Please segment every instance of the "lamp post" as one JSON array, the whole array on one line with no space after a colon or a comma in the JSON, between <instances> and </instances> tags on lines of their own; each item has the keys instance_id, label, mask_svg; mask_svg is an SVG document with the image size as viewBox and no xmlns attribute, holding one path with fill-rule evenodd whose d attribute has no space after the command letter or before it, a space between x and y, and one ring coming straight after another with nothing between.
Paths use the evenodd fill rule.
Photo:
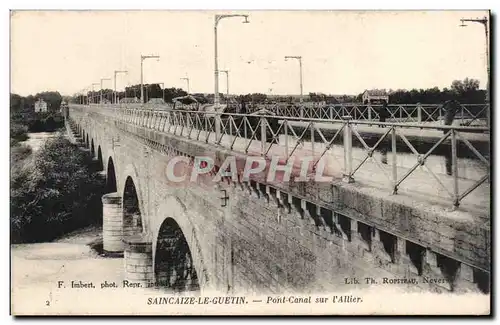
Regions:
<instances>
[{"instance_id":1,"label":"lamp post","mask_svg":"<svg viewBox=\"0 0 500 325\"><path fill-rule=\"evenodd\" d=\"M296 59L299 61L300 75L300 102L304 101L303 100L303 89L302 72L302 57L300 56L285 56L285 61L287 61L289 59Z\"/></svg>"},{"instance_id":2,"label":"lamp post","mask_svg":"<svg viewBox=\"0 0 500 325\"><path fill-rule=\"evenodd\" d=\"M141 104L144 104L144 97L143 80L143 61L147 59L155 58L159 60L160 57L157 55L141 55Z\"/></svg>"},{"instance_id":3,"label":"lamp post","mask_svg":"<svg viewBox=\"0 0 500 325\"><path fill-rule=\"evenodd\" d=\"M84 91L84 95L85 93L83 100L84 105L89 105L89 100L88 93L90 89L89 88L85 88Z\"/></svg>"},{"instance_id":4,"label":"lamp post","mask_svg":"<svg viewBox=\"0 0 500 325\"><path fill-rule=\"evenodd\" d=\"M218 79L219 75L218 66L218 57L217 36L217 27L220 20L227 18L238 17L242 17L245 19L242 23L249 23L248 19L248 15L234 14L228 15L215 15L214 20L214 80L214 107L217 112L219 108L219 88ZM215 115L216 142L219 138L220 132L220 115Z\"/></svg>"},{"instance_id":5,"label":"lamp post","mask_svg":"<svg viewBox=\"0 0 500 325\"><path fill-rule=\"evenodd\" d=\"M165 101L165 95L164 97L165 91L164 83L162 81L161 83L157 83L161 85L162 91L162 100Z\"/></svg>"},{"instance_id":6,"label":"lamp post","mask_svg":"<svg viewBox=\"0 0 500 325\"><path fill-rule=\"evenodd\" d=\"M95 101L94 90L94 86L97 85L102 85L99 83L92 83L92 103L96 102Z\"/></svg>"},{"instance_id":7,"label":"lamp post","mask_svg":"<svg viewBox=\"0 0 500 325\"><path fill-rule=\"evenodd\" d=\"M116 105L117 101L116 86L116 80L117 74L122 73L126 74L127 73L129 72L127 71L121 71L115 70L114 73L114 88L113 97L113 101Z\"/></svg>"},{"instance_id":8,"label":"lamp post","mask_svg":"<svg viewBox=\"0 0 500 325\"><path fill-rule=\"evenodd\" d=\"M487 125L489 128L490 124L490 87L489 83L490 75L489 49L489 31L488 33L489 23L488 19L486 16L482 18L471 19L473 18L462 18L460 27L466 27L465 22L470 22L479 23L483 25L485 30L486 44L485 42L486 49L485 54L486 52L486 57L487 79L486 99L487 109Z\"/></svg>"},{"instance_id":9,"label":"lamp post","mask_svg":"<svg viewBox=\"0 0 500 325\"><path fill-rule=\"evenodd\" d=\"M187 91L188 95L190 92L190 88L189 77L184 77L179 79L184 80L186 80L187 84Z\"/></svg>"},{"instance_id":10,"label":"lamp post","mask_svg":"<svg viewBox=\"0 0 500 325\"><path fill-rule=\"evenodd\" d=\"M82 104L84 105L86 104L86 100L85 97L87 97L87 103L88 101L88 92L86 88L83 89L82 98Z\"/></svg>"},{"instance_id":11,"label":"lamp post","mask_svg":"<svg viewBox=\"0 0 500 325\"><path fill-rule=\"evenodd\" d=\"M103 100L103 81L111 81L111 79L109 78L101 78L100 81L100 104L102 104Z\"/></svg>"},{"instance_id":12,"label":"lamp post","mask_svg":"<svg viewBox=\"0 0 500 325\"><path fill-rule=\"evenodd\" d=\"M221 73L225 73L226 75L226 101L229 102L229 71L227 70L220 70Z\"/></svg>"}]
</instances>

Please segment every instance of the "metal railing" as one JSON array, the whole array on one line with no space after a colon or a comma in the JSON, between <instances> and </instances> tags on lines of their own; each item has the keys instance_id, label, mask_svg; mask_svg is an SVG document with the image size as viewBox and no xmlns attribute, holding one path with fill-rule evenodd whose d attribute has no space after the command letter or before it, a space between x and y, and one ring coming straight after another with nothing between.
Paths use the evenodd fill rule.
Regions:
<instances>
[{"instance_id":1,"label":"metal railing","mask_svg":"<svg viewBox=\"0 0 500 325\"><path fill-rule=\"evenodd\" d=\"M279 116L334 120L340 120L344 116L351 116L354 121L376 121L380 119L380 112L383 107L382 105L336 104L328 105L322 105L314 103L302 104L292 104L276 103L274 104L265 104L247 105L247 112L252 113L260 110L265 109ZM406 104L402 105L388 105L387 109L385 122L411 123L442 124L445 113L442 104ZM460 108L455 115L454 119L458 125L462 126L481 127L488 127L487 116L489 104L460 104ZM120 107L127 108L147 109L156 110L174 110L174 105L169 103L161 104L128 104L119 104ZM182 110L199 110L200 104L194 104L186 105L177 103L175 109ZM92 104L95 106L108 107L117 105L103 104Z\"/></svg>"},{"instance_id":2,"label":"metal railing","mask_svg":"<svg viewBox=\"0 0 500 325\"><path fill-rule=\"evenodd\" d=\"M275 156L283 157L286 162L292 157L313 156L315 168L321 158L325 157L329 165L337 167L344 181L350 183L365 168L367 173L386 175L388 188L392 194L397 194L402 185L411 183L416 180L427 180L430 175L437 185L447 193L454 207L458 207L463 200L483 184L489 186L490 169L489 152L486 156L472 144L473 140L489 143L489 129L481 127L440 126L409 123L380 122L355 120L350 116L344 116L340 119L329 120L313 118L305 118L244 114L236 114L173 110L168 111L160 110L126 108L110 105L105 107L72 105L70 111L81 112L95 112L121 122L172 134L193 140L222 146L228 149L250 155L258 155L268 158ZM459 144L468 150L487 170L485 175L473 180L459 177L458 150ZM446 146L450 150L452 170L451 177L440 175L426 165L426 160L442 146ZM404 147L415 160L411 165L404 168L398 163L398 156ZM378 150L385 150L392 158L391 163L381 164L373 155ZM373 141L374 133L366 135L365 131L375 125L381 126L375 142ZM423 136L429 138L430 148L416 150ZM360 148L357 157L353 157L353 140L358 142ZM216 121L220 119L220 131L217 135ZM412 144L411 139L416 135L418 139ZM330 168L333 176L336 168Z\"/></svg>"},{"instance_id":3,"label":"metal railing","mask_svg":"<svg viewBox=\"0 0 500 325\"><path fill-rule=\"evenodd\" d=\"M296 105L279 103L279 104L256 105L253 110L257 110L261 108L265 108L281 116L324 119L340 119L344 116L350 115L355 120L379 120L382 105L335 104L329 105ZM419 104L409 105L406 104L402 105L387 105L386 121L391 122L418 123L440 122L444 115L443 104ZM489 104L461 104L460 109L455 116L455 120L461 120L462 126L476 126L481 127L486 126L487 110Z\"/></svg>"}]
</instances>

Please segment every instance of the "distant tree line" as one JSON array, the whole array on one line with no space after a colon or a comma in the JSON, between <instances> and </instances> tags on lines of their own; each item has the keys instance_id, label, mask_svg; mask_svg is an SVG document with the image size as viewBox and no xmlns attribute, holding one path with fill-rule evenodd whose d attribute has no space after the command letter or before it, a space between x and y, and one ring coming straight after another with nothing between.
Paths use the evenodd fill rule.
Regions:
<instances>
[{"instance_id":1,"label":"distant tree line","mask_svg":"<svg viewBox=\"0 0 500 325\"><path fill-rule=\"evenodd\" d=\"M166 102L172 102L172 99L178 97L186 96L187 92L180 88L166 88L163 90L159 84L144 84L144 96L146 101L153 98L162 98ZM116 97L118 101L124 98L135 98L139 99L141 95L141 84L125 87L124 91L116 91ZM72 97L71 101L78 103L87 102L87 96L95 103L99 103L101 96L101 90L87 92L87 94L79 94ZM102 96L103 100L110 102L114 101L114 93L112 89L102 89Z\"/></svg>"},{"instance_id":2,"label":"distant tree line","mask_svg":"<svg viewBox=\"0 0 500 325\"><path fill-rule=\"evenodd\" d=\"M144 84L144 97L146 102L154 98L158 98L163 99L165 103L171 103L174 98L187 96L188 94L184 89L172 87L163 89L161 88L160 84ZM93 90L95 91L90 91L85 94L78 94L69 98L69 101L76 103L87 103L87 95L92 103L99 103L101 98L101 90ZM123 91L116 91L116 97L118 101L124 98L135 98L140 99L141 93L141 84L126 86ZM189 95L194 97L200 104L213 103L213 94L191 93ZM110 102L114 101L113 89L102 89L102 97L104 101ZM226 101L226 96L221 92L219 96L221 102Z\"/></svg>"},{"instance_id":3,"label":"distant tree line","mask_svg":"<svg viewBox=\"0 0 500 325\"><path fill-rule=\"evenodd\" d=\"M418 103L427 104L435 104L442 103L448 100L455 99L462 103L469 103L480 104L485 102L486 91L479 89L479 81L475 79L467 78L463 80L454 80L449 88L440 89L436 87L425 89L417 89L407 90L403 89L393 90L384 90L390 95L390 104L414 104ZM261 93L249 93L232 96L239 103L243 102L257 104L263 104L273 102L288 103L290 104L299 102L299 96L290 96L268 95ZM146 101L153 98L161 98L168 103L172 102L172 98L186 96L187 92L180 88L170 87L163 90L159 84L144 84L144 95ZM310 92L307 96L303 96L303 99L308 102L324 102L327 104L336 104L343 103L362 102L362 93L355 95L330 95L322 93ZM140 84L126 87L124 91L120 91L116 93L118 100L125 98L140 98ZM100 102L101 90L81 95L73 96L71 101L78 102L86 102L86 96L93 98L95 103ZM190 95L196 98L198 102L203 104L208 103L213 103L213 94L194 93ZM109 89L103 89L102 92L103 99L110 102L113 100L113 90ZM220 93L219 97L222 104L227 100L225 94Z\"/></svg>"},{"instance_id":4,"label":"distant tree line","mask_svg":"<svg viewBox=\"0 0 500 325\"><path fill-rule=\"evenodd\" d=\"M48 110L54 112L58 112L60 109L61 103L63 99L60 93L56 91L46 91L34 95L22 96L12 93L10 95L10 106L11 112L17 112L27 110L34 110L35 102L42 98L48 105Z\"/></svg>"},{"instance_id":5,"label":"distant tree line","mask_svg":"<svg viewBox=\"0 0 500 325\"><path fill-rule=\"evenodd\" d=\"M418 103L427 104L437 104L444 103L445 101L454 99L463 104L481 104L485 102L486 91L479 89L479 81L475 79L466 78L463 80L454 80L449 88L440 89L436 87L426 89L398 90L388 90L390 104L414 104ZM356 102L362 102L362 93L356 97Z\"/></svg>"}]
</instances>

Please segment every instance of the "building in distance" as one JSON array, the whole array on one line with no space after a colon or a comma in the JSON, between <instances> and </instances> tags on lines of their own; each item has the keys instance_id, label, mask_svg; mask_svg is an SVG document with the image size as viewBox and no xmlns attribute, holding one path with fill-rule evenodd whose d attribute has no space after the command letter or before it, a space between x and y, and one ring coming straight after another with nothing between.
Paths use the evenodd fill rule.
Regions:
<instances>
[{"instance_id":1,"label":"building in distance","mask_svg":"<svg viewBox=\"0 0 500 325\"><path fill-rule=\"evenodd\" d=\"M41 98L40 98L35 102L35 106L34 108L35 112L47 112L48 110L48 106L47 102L46 102Z\"/></svg>"},{"instance_id":2,"label":"building in distance","mask_svg":"<svg viewBox=\"0 0 500 325\"><path fill-rule=\"evenodd\" d=\"M389 104L389 94L384 90L372 89L374 90L365 90L362 95L362 100L364 104L372 104L381 103L384 101Z\"/></svg>"}]
</instances>

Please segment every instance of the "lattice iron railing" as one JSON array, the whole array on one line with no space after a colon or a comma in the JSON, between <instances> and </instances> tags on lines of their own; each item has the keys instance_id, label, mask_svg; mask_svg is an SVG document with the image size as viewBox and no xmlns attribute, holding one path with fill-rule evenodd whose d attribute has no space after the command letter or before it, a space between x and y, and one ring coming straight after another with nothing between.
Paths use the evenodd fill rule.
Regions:
<instances>
[{"instance_id":1,"label":"lattice iron railing","mask_svg":"<svg viewBox=\"0 0 500 325\"><path fill-rule=\"evenodd\" d=\"M379 120L382 105L335 104L329 105L319 105L307 106L278 104L263 106L267 109L275 113L279 116L327 119L340 119L344 116L349 115L355 120ZM444 115L443 105L439 104L422 104L408 105L387 105L386 121L391 122L402 122L419 123L440 122ZM489 104L461 104L459 109L455 116L455 120L460 120L463 126L486 126L487 111Z\"/></svg>"},{"instance_id":2,"label":"lattice iron railing","mask_svg":"<svg viewBox=\"0 0 500 325\"><path fill-rule=\"evenodd\" d=\"M100 106L71 105L70 111L87 112L94 112L120 122L164 132L194 140L221 146L228 149L250 155L259 155L264 157L281 156L286 162L292 157L300 157L306 155L314 156L313 169L324 156L329 167L334 166L340 170L344 182L353 182L356 175L365 168L368 173L380 173L388 179L388 191L395 195L404 183L411 183L410 179L415 173L425 171L427 176L431 176L435 183L448 194L454 207L458 207L463 200L483 184L489 187L490 168L489 153L486 155L473 145L469 137L488 143L490 138L489 129L484 127L429 125L414 123L402 123L355 120L352 116L346 115L336 119L326 119L303 117L290 117L244 114L235 114L193 111L123 108L116 105ZM471 152L477 161L481 162L487 171L483 177L464 183L459 176L458 149L459 144ZM452 170L451 175L445 179L426 164L426 160L443 146L450 150ZM410 168L402 168L398 163L398 156L404 148L415 159ZM391 162L382 164L373 157L376 150L386 150L392 157ZM417 144L422 140L422 134L434 143L429 148L417 150ZM353 140L358 142L362 154L353 158ZM382 144L390 149L383 149Z\"/></svg>"}]
</instances>

